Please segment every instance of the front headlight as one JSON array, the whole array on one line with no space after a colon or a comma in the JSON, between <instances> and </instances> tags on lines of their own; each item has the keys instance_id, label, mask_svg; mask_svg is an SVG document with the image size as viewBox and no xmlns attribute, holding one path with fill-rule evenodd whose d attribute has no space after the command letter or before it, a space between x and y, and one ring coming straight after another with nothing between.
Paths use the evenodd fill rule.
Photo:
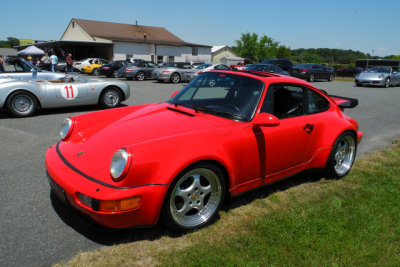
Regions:
<instances>
[{"instance_id":1,"label":"front headlight","mask_svg":"<svg viewBox=\"0 0 400 267\"><path fill-rule=\"evenodd\" d=\"M130 167L131 163L131 154L125 149L119 149L119 150L115 152L112 158L110 168L110 172L111 176L114 181L119 181L123 179L127 173Z\"/></svg>"},{"instance_id":2,"label":"front headlight","mask_svg":"<svg viewBox=\"0 0 400 267\"><path fill-rule=\"evenodd\" d=\"M66 118L63 123L61 127L60 134L61 139L64 141L71 135L73 129L74 123L71 118Z\"/></svg>"}]
</instances>

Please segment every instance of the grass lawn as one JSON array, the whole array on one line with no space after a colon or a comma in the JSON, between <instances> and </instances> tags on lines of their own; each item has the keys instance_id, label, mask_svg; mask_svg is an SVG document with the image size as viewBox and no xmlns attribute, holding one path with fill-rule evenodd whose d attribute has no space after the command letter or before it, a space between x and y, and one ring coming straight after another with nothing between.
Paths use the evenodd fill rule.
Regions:
<instances>
[{"instance_id":1,"label":"grass lawn","mask_svg":"<svg viewBox=\"0 0 400 267\"><path fill-rule=\"evenodd\" d=\"M149 266L153 265L168 266L263 266L271 265L282 266L400 266L400 142L393 147L356 161L350 174L341 180L328 180L309 173L303 174L233 199L220 214L220 218L213 224L203 229L177 237L164 236L152 241L140 241L117 245L90 253L81 254L67 263L60 263L59 266Z\"/></svg>"}]
</instances>

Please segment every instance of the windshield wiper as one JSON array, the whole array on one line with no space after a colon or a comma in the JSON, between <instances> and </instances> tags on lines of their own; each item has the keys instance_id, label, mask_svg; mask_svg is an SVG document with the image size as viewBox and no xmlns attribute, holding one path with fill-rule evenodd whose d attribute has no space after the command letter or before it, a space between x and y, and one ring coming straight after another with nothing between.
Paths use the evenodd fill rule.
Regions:
<instances>
[{"instance_id":1,"label":"windshield wiper","mask_svg":"<svg viewBox=\"0 0 400 267\"><path fill-rule=\"evenodd\" d=\"M248 118L247 117L240 114L223 111L219 111L214 109L209 108L205 106L193 104L192 105L196 112L200 111L211 114L216 115L220 115L226 117L226 116L239 119L242 120L248 120Z\"/></svg>"}]
</instances>

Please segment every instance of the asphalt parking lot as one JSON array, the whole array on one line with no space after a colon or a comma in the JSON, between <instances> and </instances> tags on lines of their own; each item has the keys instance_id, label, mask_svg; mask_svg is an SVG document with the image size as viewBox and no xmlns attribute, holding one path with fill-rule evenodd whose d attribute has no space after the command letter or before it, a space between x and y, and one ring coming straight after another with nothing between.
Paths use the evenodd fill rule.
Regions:
<instances>
[{"instance_id":1,"label":"asphalt parking lot","mask_svg":"<svg viewBox=\"0 0 400 267\"><path fill-rule=\"evenodd\" d=\"M34 117L17 119L11 118L6 114L0 114L0 149L1 153L0 168L0 198L1 202L0 211L1 216L0 225L0 266L47 266L57 262L67 260L80 252L98 249L110 245L141 240L154 240L168 233L166 229L161 226L151 229L140 229L111 232L97 231L76 220L72 213L50 195L50 188L47 181L44 163L44 155L47 148L59 140L58 134L60 125L64 118L77 114L95 111L97 107L59 109L39 111ZM359 98L359 106L345 112L360 122L360 128L364 133L364 138L359 146L358 158L389 145L392 141L400 137L400 109L397 104L400 97L400 87L383 88L363 87L355 87L351 82L315 82L314 85L325 90L330 94ZM181 89L185 84L158 83L152 80L142 81L128 81L131 87L132 97L122 104L127 105L134 105L146 103L166 101L176 90Z\"/></svg>"}]
</instances>

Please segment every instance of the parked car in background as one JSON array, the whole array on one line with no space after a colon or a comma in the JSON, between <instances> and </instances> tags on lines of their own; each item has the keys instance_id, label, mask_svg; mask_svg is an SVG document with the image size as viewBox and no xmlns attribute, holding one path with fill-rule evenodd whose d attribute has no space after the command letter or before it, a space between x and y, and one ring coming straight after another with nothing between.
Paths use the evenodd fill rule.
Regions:
<instances>
[{"instance_id":1,"label":"parked car in background","mask_svg":"<svg viewBox=\"0 0 400 267\"><path fill-rule=\"evenodd\" d=\"M74 62L73 64L73 68L75 68L79 70L80 71L83 69L81 68L87 65L94 64L100 62L100 60L104 60L105 59L97 58L87 58L79 61Z\"/></svg>"},{"instance_id":2,"label":"parked car in background","mask_svg":"<svg viewBox=\"0 0 400 267\"><path fill-rule=\"evenodd\" d=\"M6 82L0 83L0 108L6 108L10 114L16 117L24 117L31 116L39 108L43 109L64 107L86 105L93 105L98 104L104 108L113 108L119 106L122 101L127 99L130 95L130 87L126 82L116 81L95 80L85 79L77 75L66 75L64 79L53 80L23 79L10 79Z\"/></svg>"},{"instance_id":3,"label":"parked car in background","mask_svg":"<svg viewBox=\"0 0 400 267\"><path fill-rule=\"evenodd\" d=\"M243 68L245 64L244 62L239 62L236 64L228 66L233 70L243 70Z\"/></svg>"},{"instance_id":4,"label":"parked car in background","mask_svg":"<svg viewBox=\"0 0 400 267\"><path fill-rule=\"evenodd\" d=\"M163 66L159 68L156 68L153 73L155 79L161 82L162 81L169 81L173 83L178 83L181 81L185 81L186 79L185 74L185 70L192 69L192 65L190 63L182 62L175 62L173 63L167 63Z\"/></svg>"},{"instance_id":5,"label":"parked car in background","mask_svg":"<svg viewBox=\"0 0 400 267\"><path fill-rule=\"evenodd\" d=\"M46 150L45 165L53 195L93 222L109 228L124 228L138 226L155 226L160 221L175 231L191 231L213 222L225 199L277 181L309 169L317 169L324 172L324 177L337 178L347 175L355 161L357 147L363 136L356 121L343 113L343 109L355 107L358 103L356 99L328 95L305 81L286 76L228 71L209 71L198 76L167 102L127 107L72 116L64 120L60 136L61 140Z\"/></svg>"},{"instance_id":6,"label":"parked car in background","mask_svg":"<svg viewBox=\"0 0 400 267\"><path fill-rule=\"evenodd\" d=\"M279 66L282 69L289 72L293 65L293 63L288 59L279 58L276 58L272 59L268 59L261 62L263 64L271 64Z\"/></svg>"},{"instance_id":7,"label":"parked car in background","mask_svg":"<svg viewBox=\"0 0 400 267\"><path fill-rule=\"evenodd\" d=\"M130 62L125 60L118 60L104 65L100 67L98 71L99 73L99 75L105 75L103 76L118 78L118 70L121 68L126 66L130 64Z\"/></svg>"},{"instance_id":8,"label":"parked car in background","mask_svg":"<svg viewBox=\"0 0 400 267\"><path fill-rule=\"evenodd\" d=\"M400 73L392 68L390 67L376 66L371 68L366 71L358 74L355 78L355 82L356 86L370 85L375 86L379 86L388 88L390 86L400 86Z\"/></svg>"},{"instance_id":9,"label":"parked car in background","mask_svg":"<svg viewBox=\"0 0 400 267\"><path fill-rule=\"evenodd\" d=\"M335 70L335 72L336 76L345 77L354 77L358 74L364 71L362 68L358 67L342 67Z\"/></svg>"},{"instance_id":10,"label":"parked car in background","mask_svg":"<svg viewBox=\"0 0 400 267\"><path fill-rule=\"evenodd\" d=\"M100 75L99 74L98 69L103 65L108 64L108 61L103 59L96 59L91 62L93 63L82 67L81 72L87 74L92 74L96 76Z\"/></svg>"},{"instance_id":11,"label":"parked car in background","mask_svg":"<svg viewBox=\"0 0 400 267\"><path fill-rule=\"evenodd\" d=\"M253 64L249 65L246 65L245 69L243 70L247 70L252 71L250 70L256 71L267 72L279 74L285 75L289 76L289 73L280 68L279 66L271 64Z\"/></svg>"},{"instance_id":12,"label":"parked car in background","mask_svg":"<svg viewBox=\"0 0 400 267\"><path fill-rule=\"evenodd\" d=\"M65 73L56 73L48 71L43 70L35 66L25 59L17 57L19 58L11 58L6 62L3 63L5 71L4 73L0 73L0 78L3 77L14 78L31 79L50 80L54 80L61 79L65 77Z\"/></svg>"},{"instance_id":13,"label":"parked car in background","mask_svg":"<svg viewBox=\"0 0 400 267\"><path fill-rule=\"evenodd\" d=\"M185 78L187 81L191 81L201 73L206 72L212 70L230 70L230 69L227 65L219 63L206 63L201 65L200 65L193 69L189 70L185 72Z\"/></svg>"},{"instance_id":14,"label":"parked car in background","mask_svg":"<svg viewBox=\"0 0 400 267\"><path fill-rule=\"evenodd\" d=\"M309 82L313 82L320 79L325 79L329 81L333 81L335 77L335 74L332 68L328 68L320 64L310 63L304 63L295 66L291 68L290 72L289 72L291 76L303 79L307 79Z\"/></svg>"},{"instance_id":15,"label":"parked car in background","mask_svg":"<svg viewBox=\"0 0 400 267\"><path fill-rule=\"evenodd\" d=\"M118 77L123 78L128 78L126 79L131 80L134 78L139 81L142 81L146 79L152 79L153 77L153 72L155 68L158 68L158 65L152 62L148 61L136 61L124 67L123 67L118 70Z\"/></svg>"},{"instance_id":16,"label":"parked car in background","mask_svg":"<svg viewBox=\"0 0 400 267\"><path fill-rule=\"evenodd\" d=\"M66 60L64 59L60 59L57 64L56 66L57 70L57 71L62 72L66 72L66 65L67 67ZM76 69L73 68L74 73L75 71L79 71L80 70ZM74 59L73 62L76 62Z\"/></svg>"}]
</instances>

